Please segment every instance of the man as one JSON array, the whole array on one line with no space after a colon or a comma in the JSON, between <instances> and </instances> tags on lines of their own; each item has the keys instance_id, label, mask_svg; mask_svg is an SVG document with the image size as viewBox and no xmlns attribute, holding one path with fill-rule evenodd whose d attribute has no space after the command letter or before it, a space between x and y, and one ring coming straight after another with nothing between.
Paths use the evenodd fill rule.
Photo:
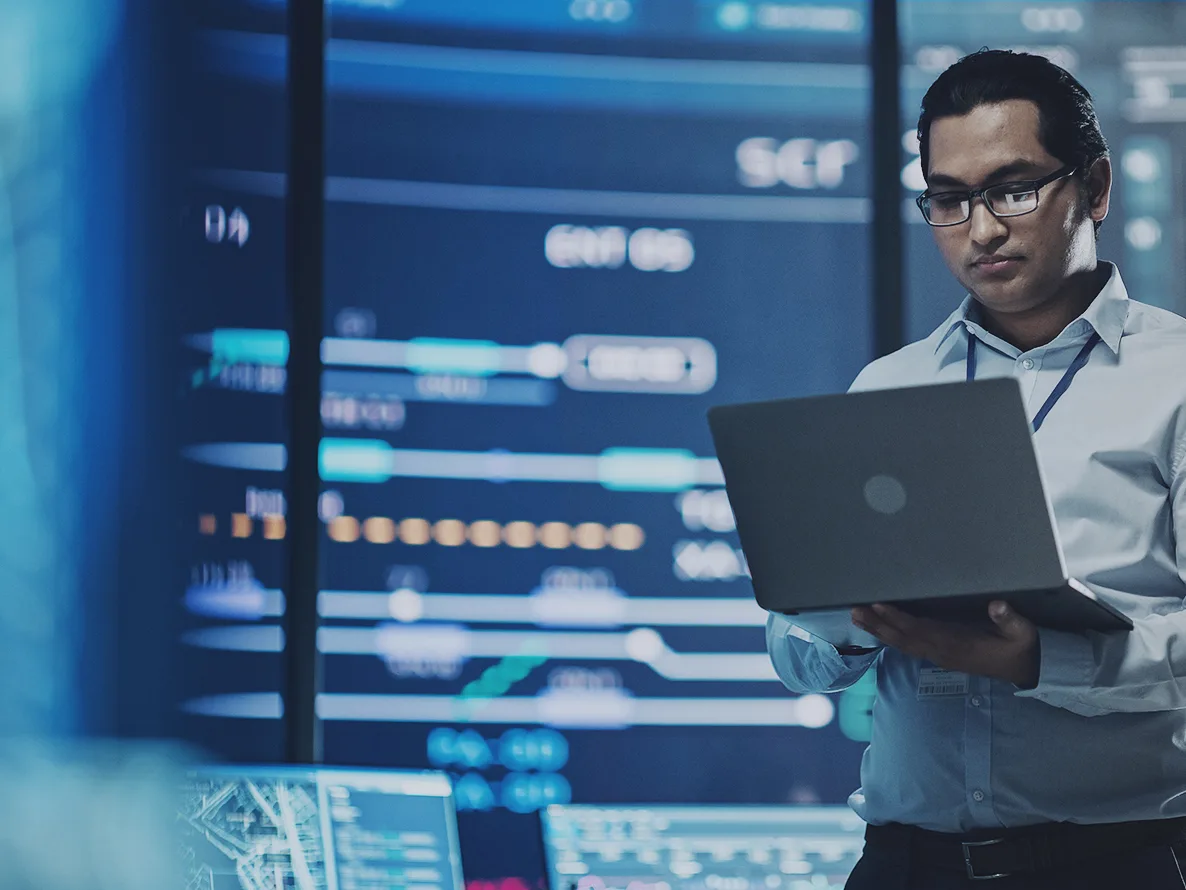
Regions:
<instances>
[{"instance_id":1,"label":"man","mask_svg":"<svg viewBox=\"0 0 1186 890\"><path fill-rule=\"evenodd\" d=\"M1037 628L999 602L989 606L991 622L976 626L917 619L886 605L852 609L841 630L772 614L767 624L767 645L779 677L796 692L837 691L874 669L878 688L871 736L851 805L869 823L865 854L848 882L849 890L943 890L966 887L1161 890L1186 886L1186 590L1186 320L1128 298L1117 268L1097 260L1095 232L1108 213L1113 169L1088 94L1071 75L1039 56L984 50L959 61L940 76L924 97L918 135L928 189L918 201L945 262L970 296L932 335L866 367L852 388L873 389L1009 375L1019 378L1031 418L1042 419L1034 437L1070 573L1135 621L1131 633L1076 634Z\"/></svg>"}]
</instances>

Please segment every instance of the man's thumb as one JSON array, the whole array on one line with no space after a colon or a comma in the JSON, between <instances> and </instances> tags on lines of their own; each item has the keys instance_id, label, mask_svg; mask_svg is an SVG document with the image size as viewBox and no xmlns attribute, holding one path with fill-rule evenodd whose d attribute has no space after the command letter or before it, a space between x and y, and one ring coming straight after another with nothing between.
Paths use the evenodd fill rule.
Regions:
<instances>
[{"instance_id":1,"label":"man's thumb","mask_svg":"<svg viewBox=\"0 0 1186 890\"><path fill-rule=\"evenodd\" d=\"M989 616L998 627L1009 636L1017 635L1023 628L1024 620L1006 603L1002 601L995 601L989 604Z\"/></svg>"}]
</instances>

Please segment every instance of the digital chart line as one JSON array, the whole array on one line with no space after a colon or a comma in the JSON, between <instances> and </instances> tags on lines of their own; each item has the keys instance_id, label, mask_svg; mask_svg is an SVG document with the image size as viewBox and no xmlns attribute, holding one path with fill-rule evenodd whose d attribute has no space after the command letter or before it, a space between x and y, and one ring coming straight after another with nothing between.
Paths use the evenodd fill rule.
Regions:
<instances>
[{"instance_id":1,"label":"digital chart line","mask_svg":"<svg viewBox=\"0 0 1186 890\"><path fill-rule=\"evenodd\" d=\"M690 452L679 449L612 448L595 455L513 453L500 451L473 452L463 451L397 449L382 440L351 439L322 439L320 456L321 474L324 481L378 483L397 477L508 482L596 483L610 490L631 491L675 492L699 486L723 486L723 471L715 458L699 458Z\"/></svg>"},{"instance_id":2,"label":"digital chart line","mask_svg":"<svg viewBox=\"0 0 1186 890\"><path fill-rule=\"evenodd\" d=\"M391 396L411 401L452 401L545 406L554 402L556 378L575 391L649 394L694 395L710 391L717 380L717 353L712 344L702 338L586 334L576 334L559 343L542 342L527 347L476 339L414 338L408 341L331 337L322 339L321 356L327 368L322 377L322 390L328 393ZM290 341L284 330L226 328L189 335L183 339L188 347L211 355L211 369L247 364L275 372L286 366ZM531 380L494 380L494 375L527 375ZM446 385L438 379L443 377L454 381ZM276 384L268 392L280 391Z\"/></svg>"},{"instance_id":3,"label":"digital chart line","mask_svg":"<svg viewBox=\"0 0 1186 890\"><path fill-rule=\"evenodd\" d=\"M450 183L330 176L326 178L325 200L332 202L471 211L657 219L790 223L842 223L865 224L871 220L871 202L868 198L663 193ZM200 174L202 182L220 188L281 199L286 193L286 176L282 173L243 170L209 169Z\"/></svg>"},{"instance_id":4,"label":"digital chart line","mask_svg":"<svg viewBox=\"0 0 1186 890\"><path fill-rule=\"evenodd\" d=\"M376 656L394 659L461 662L473 658L499 659L529 651L547 658L568 660L629 661L647 665L663 678L676 681L778 681L767 653L683 653L672 650L656 630L641 627L626 633L541 631L475 631L459 626L442 625L418 627L387 625L378 627L324 627L318 630L318 649L322 654ZM187 645L214 650L254 652L282 652L286 643L282 627L240 625L193 630L183 637Z\"/></svg>"},{"instance_id":5,"label":"digital chart line","mask_svg":"<svg viewBox=\"0 0 1186 890\"><path fill-rule=\"evenodd\" d=\"M287 465L287 450L285 445L276 443L225 442L188 445L182 449L182 455L193 462L221 468L273 472L283 472Z\"/></svg>"},{"instance_id":6,"label":"digital chart line","mask_svg":"<svg viewBox=\"0 0 1186 890\"><path fill-rule=\"evenodd\" d=\"M444 375L487 378L497 374L527 375L547 381L559 378L570 388L579 391L694 395L709 391L717 380L717 353L712 344L702 338L577 334L560 343L539 343L529 346L504 345L484 340L417 338L408 341L353 338L324 338L321 348L323 364L350 367L407 370L419 375ZM389 379L377 374L366 379L383 390L407 387L398 377ZM357 379L335 370L326 380L357 384Z\"/></svg>"},{"instance_id":7,"label":"digital chart line","mask_svg":"<svg viewBox=\"0 0 1186 890\"><path fill-rule=\"evenodd\" d=\"M483 702L481 708L467 708L454 696L321 693L317 699L317 713L322 720L410 723L531 724L580 729L619 729L634 726L787 727L823 728L833 721L836 707L827 696L812 694L796 697L740 698L692 698L636 697L617 691L548 691L537 696L501 697ZM205 697L189 701L183 707L192 714L243 719L278 719L284 715L281 697L275 693L248 693Z\"/></svg>"},{"instance_id":8,"label":"digital chart line","mask_svg":"<svg viewBox=\"0 0 1186 890\"><path fill-rule=\"evenodd\" d=\"M422 621L441 621L471 624L534 624L541 627L600 628L644 626L693 627L763 627L768 614L749 597L662 597L628 596L617 589L573 590L542 588L525 595L478 593L421 592L409 589L386 592L347 590L321 590L317 611L323 619L397 621L412 624ZM186 607L196 614L231 620L256 620L279 617L285 614L285 599L281 590L244 585L236 587L191 587L186 594Z\"/></svg>"},{"instance_id":9,"label":"digital chart line","mask_svg":"<svg viewBox=\"0 0 1186 890\"><path fill-rule=\"evenodd\" d=\"M321 479L331 482L382 483L397 477L412 478L488 481L500 483L515 482L576 483L597 484L614 491L678 492L701 486L724 486L724 476L716 458L700 458L687 450L617 447L593 455L516 453L504 451L469 451L396 449L384 440L325 438L320 445ZM193 461L222 468L280 472L286 468L287 453L284 444L223 442L192 445L182 449L183 456Z\"/></svg>"},{"instance_id":10,"label":"digital chart line","mask_svg":"<svg viewBox=\"0 0 1186 890\"><path fill-rule=\"evenodd\" d=\"M567 355L559 344L542 343L531 346L511 346L483 340L473 340L417 338L409 341L327 337L322 340L321 351L323 364L404 369L423 374L440 373L485 376L499 373L526 374L546 379L558 377L568 365Z\"/></svg>"},{"instance_id":11,"label":"digital chart line","mask_svg":"<svg viewBox=\"0 0 1186 890\"><path fill-rule=\"evenodd\" d=\"M283 366L287 364L289 353L289 339L286 331L273 329L220 328L201 333L188 335L183 342L192 349L205 352L226 363L248 362L271 366Z\"/></svg>"},{"instance_id":12,"label":"digital chart line","mask_svg":"<svg viewBox=\"0 0 1186 890\"><path fill-rule=\"evenodd\" d=\"M322 373L322 390L327 396L367 398L381 397L398 399L404 402L444 402L501 406L547 407L556 401L557 385L549 380L492 378L456 375L425 375L388 372L354 371L331 369Z\"/></svg>"},{"instance_id":13,"label":"digital chart line","mask_svg":"<svg viewBox=\"0 0 1186 890\"><path fill-rule=\"evenodd\" d=\"M615 590L567 592L559 590L542 589L529 595L430 593L402 590L388 594L357 591L327 590L320 593L319 606L321 617L347 619L453 621L473 624L532 623L543 626L570 627L667 626L700 627L763 627L767 614L750 597L724 598L626 596Z\"/></svg>"}]
</instances>

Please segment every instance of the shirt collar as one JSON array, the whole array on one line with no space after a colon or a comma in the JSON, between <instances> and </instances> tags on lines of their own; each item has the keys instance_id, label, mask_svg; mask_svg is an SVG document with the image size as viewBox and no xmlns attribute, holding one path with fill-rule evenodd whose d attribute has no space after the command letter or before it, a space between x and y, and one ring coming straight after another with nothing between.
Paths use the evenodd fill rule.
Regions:
<instances>
[{"instance_id":1,"label":"shirt collar","mask_svg":"<svg viewBox=\"0 0 1186 890\"><path fill-rule=\"evenodd\" d=\"M944 344L957 329L966 325L969 320L969 314L973 311L974 299L968 294L958 308L940 325L934 351L937 355Z\"/></svg>"},{"instance_id":2,"label":"shirt collar","mask_svg":"<svg viewBox=\"0 0 1186 890\"><path fill-rule=\"evenodd\" d=\"M1071 325L1086 325L1093 329L1114 354L1118 354L1130 306L1129 298L1118 269L1112 263L1104 263L1111 271L1107 282L1085 312ZM934 351L936 355L955 330L977 321L975 300L968 294L959 306L939 327Z\"/></svg>"},{"instance_id":3,"label":"shirt collar","mask_svg":"<svg viewBox=\"0 0 1186 890\"><path fill-rule=\"evenodd\" d=\"M1099 335L1101 339L1115 354L1119 354L1120 344L1130 309L1130 301L1119 271L1113 264L1107 263L1111 273L1107 282L1097 297L1080 318L1092 327Z\"/></svg>"}]
</instances>

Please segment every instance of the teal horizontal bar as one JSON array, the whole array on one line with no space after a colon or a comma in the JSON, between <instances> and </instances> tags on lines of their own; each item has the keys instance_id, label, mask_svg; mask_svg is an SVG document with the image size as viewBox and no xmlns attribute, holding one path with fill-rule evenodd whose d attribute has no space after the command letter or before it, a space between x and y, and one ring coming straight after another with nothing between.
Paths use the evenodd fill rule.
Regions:
<instances>
[{"instance_id":1,"label":"teal horizontal bar","mask_svg":"<svg viewBox=\"0 0 1186 890\"><path fill-rule=\"evenodd\" d=\"M212 343L211 350L213 357L228 364L245 363L278 366L286 366L289 353L289 341L287 333L282 330L250 329L217 329L212 332Z\"/></svg>"},{"instance_id":2,"label":"teal horizontal bar","mask_svg":"<svg viewBox=\"0 0 1186 890\"><path fill-rule=\"evenodd\" d=\"M500 346L492 341L416 338L407 343L406 366L418 374L453 374L471 376L487 376L495 374L500 370Z\"/></svg>"}]
</instances>

